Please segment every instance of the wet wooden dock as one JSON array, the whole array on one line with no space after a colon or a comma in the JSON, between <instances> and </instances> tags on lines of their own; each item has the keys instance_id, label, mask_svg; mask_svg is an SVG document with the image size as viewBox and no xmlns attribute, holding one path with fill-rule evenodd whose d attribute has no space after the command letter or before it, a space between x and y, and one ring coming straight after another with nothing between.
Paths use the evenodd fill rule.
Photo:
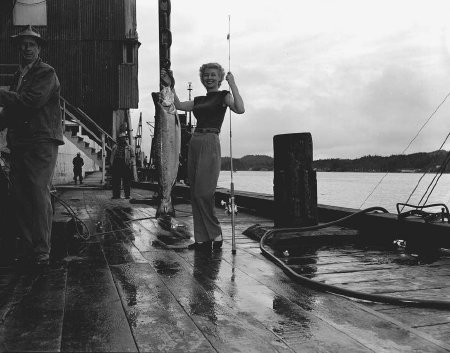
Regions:
<instances>
[{"instance_id":1,"label":"wet wooden dock","mask_svg":"<svg viewBox=\"0 0 450 353\"><path fill-rule=\"evenodd\" d=\"M89 227L92 236L86 241L73 242L62 264L41 272L18 272L10 268L0 268L0 351L71 351L210 352L450 352L450 311L406 308L360 302L310 289L292 281L280 269L261 254L258 242L243 235L243 231L256 223L271 227L273 222L261 217L241 213L236 216L237 254L231 255L231 220L221 209L217 210L224 232L224 248L208 254L184 249L188 240L176 237L180 234L163 228L154 218L155 207L138 201L152 196L151 191L132 189L132 196L136 201L110 199L111 191L86 187L61 189L60 195ZM192 232L192 216L189 203L176 204L178 226ZM58 205L57 216L62 220L67 219L66 210Z\"/></svg>"}]
</instances>

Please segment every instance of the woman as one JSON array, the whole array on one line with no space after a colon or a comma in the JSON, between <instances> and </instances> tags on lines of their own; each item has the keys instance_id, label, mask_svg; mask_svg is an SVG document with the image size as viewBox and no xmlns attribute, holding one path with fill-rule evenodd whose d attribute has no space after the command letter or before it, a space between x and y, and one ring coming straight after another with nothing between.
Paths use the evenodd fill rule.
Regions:
<instances>
[{"instance_id":1,"label":"woman","mask_svg":"<svg viewBox=\"0 0 450 353\"><path fill-rule=\"evenodd\" d=\"M208 63L201 66L200 71L200 79L206 90L206 95L195 97L193 101L180 101L175 93L175 107L179 110L193 112L197 122L196 128L189 143L188 160L188 178L190 185L194 225L194 236L195 242L187 248L191 249L208 250L221 248L223 243L222 232L219 222L215 214L215 208L214 195L221 168L221 150L219 136L227 107L237 114L241 114L245 112L244 104L232 74L228 72L225 78L228 82L231 92L224 90L219 90L225 75L224 69L218 63ZM167 72L162 71L163 80L167 81Z\"/></svg>"}]
</instances>

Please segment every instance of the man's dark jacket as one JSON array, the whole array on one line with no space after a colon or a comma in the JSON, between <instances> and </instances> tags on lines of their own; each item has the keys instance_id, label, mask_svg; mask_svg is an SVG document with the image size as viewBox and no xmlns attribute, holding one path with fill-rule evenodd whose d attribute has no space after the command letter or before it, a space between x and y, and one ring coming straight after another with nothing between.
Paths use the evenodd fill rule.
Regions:
<instances>
[{"instance_id":1,"label":"man's dark jacket","mask_svg":"<svg viewBox=\"0 0 450 353\"><path fill-rule=\"evenodd\" d=\"M83 165L84 165L84 161L80 156L76 156L73 160L73 166L74 170L81 170Z\"/></svg>"},{"instance_id":2,"label":"man's dark jacket","mask_svg":"<svg viewBox=\"0 0 450 353\"><path fill-rule=\"evenodd\" d=\"M8 142L12 145L44 140L52 140L59 144L64 144L62 128L60 101L60 84L54 69L49 65L43 62L39 57L23 78L20 87L17 88L18 83L21 73L20 69L15 75L9 91L0 93L0 107L4 107L0 121L0 125L5 125L9 128L8 133Z\"/></svg>"}]
</instances>

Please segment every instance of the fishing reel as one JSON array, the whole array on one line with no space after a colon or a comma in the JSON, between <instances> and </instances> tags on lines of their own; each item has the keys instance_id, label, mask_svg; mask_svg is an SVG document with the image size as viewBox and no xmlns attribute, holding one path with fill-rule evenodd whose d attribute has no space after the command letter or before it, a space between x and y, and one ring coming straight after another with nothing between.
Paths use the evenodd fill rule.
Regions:
<instances>
[{"instance_id":1,"label":"fishing reel","mask_svg":"<svg viewBox=\"0 0 450 353\"><path fill-rule=\"evenodd\" d=\"M227 215L231 215L232 211L235 214L239 213L238 212L238 207L234 202L234 207L233 206L231 202L231 198L229 198L228 201L221 200L221 204L224 208L225 212ZM234 209L233 211L233 207Z\"/></svg>"}]
</instances>

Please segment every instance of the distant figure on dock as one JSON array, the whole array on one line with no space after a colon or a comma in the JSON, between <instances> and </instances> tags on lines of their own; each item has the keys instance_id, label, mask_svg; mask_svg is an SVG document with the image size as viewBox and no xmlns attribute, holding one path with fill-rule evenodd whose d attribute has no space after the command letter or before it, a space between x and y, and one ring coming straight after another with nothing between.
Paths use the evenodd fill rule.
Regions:
<instances>
[{"instance_id":1,"label":"distant figure on dock","mask_svg":"<svg viewBox=\"0 0 450 353\"><path fill-rule=\"evenodd\" d=\"M121 182L122 182L126 200L130 198L130 187L133 173L132 169L135 162L135 154L132 148L128 143L126 133L119 133L117 144L112 149L110 161L112 172L112 184L113 194L112 199L120 199Z\"/></svg>"},{"instance_id":2,"label":"distant figure on dock","mask_svg":"<svg viewBox=\"0 0 450 353\"><path fill-rule=\"evenodd\" d=\"M73 168L74 176L73 178L76 185L77 183L77 179L79 179L81 185L83 180L82 172L82 168L84 164L84 161L79 151L76 156L73 160Z\"/></svg>"},{"instance_id":3,"label":"distant figure on dock","mask_svg":"<svg viewBox=\"0 0 450 353\"><path fill-rule=\"evenodd\" d=\"M149 164L148 159L146 155L144 158L143 164L144 168L143 173L143 177L145 181L149 181L151 180L150 175L151 171L150 166L150 162Z\"/></svg>"},{"instance_id":4,"label":"distant figure on dock","mask_svg":"<svg viewBox=\"0 0 450 353\"><path fill-rule=\"evenodd\" d=\"M188 112L192 111L198 122L189 144L188 157L188 178L190 187L194 226L194 236L195 242L188 247L189 249L208 250L221 248L223 241L221 226L215 214L215 207L214 196L221 168L221 149L219 135L224 119L227 107L237 114L241 114L245 112L244 104L237 87L234 77L230 71L226 76L223 67L216 63L207 63L200 67L200 79L207 92L205 96L195 97L193 101L181 102L175 93L175 107L179 110ZM224 77L228 81L231 91L219 90ZM164 80L169 74L163 70L161 74Z\"/></svg>"},{"instance_id":5,"label":"distant figure on dock","mask_svg":"<svg viewBox=\"0 0 450 353\"><path fill-rule=\"evenodd\" d=\"M52 179L58 154L58 146L64 144L61 120L60 99L60 84L54 69L42 61L39 55L42 48L46 43L39 33L29 26L17 35L12 36L12 41L18 48L21 60L19 68L15 74L9 90L0 89L0 106L4 108L0 116L0 130L8 127L7 138L9 147L11 151L11 169L10 176L12 187L13 205L20 233L22 249L19 259L23 264L41 267L49 264L50 247L53 212L50 193Z\"/></svg>"}]
</instances>

